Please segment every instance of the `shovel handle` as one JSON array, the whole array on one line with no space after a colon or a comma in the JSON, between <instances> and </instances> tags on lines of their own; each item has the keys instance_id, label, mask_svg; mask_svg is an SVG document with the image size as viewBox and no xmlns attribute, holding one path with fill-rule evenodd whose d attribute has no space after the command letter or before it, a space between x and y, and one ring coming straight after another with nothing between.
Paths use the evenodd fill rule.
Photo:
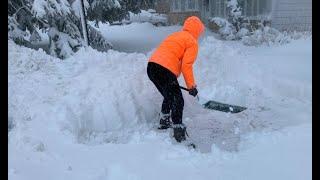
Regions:
<instances>
[{"instance_id":1,"label":"shovel handle","mask_svg":"<svg viewBox=\"0 0 320 180\"><path fill-rule=\"evenodd\" d=\"M182 86L179 86L180 88L184 90L189 92L190 90Z\"/></svg>"}]
</instances>

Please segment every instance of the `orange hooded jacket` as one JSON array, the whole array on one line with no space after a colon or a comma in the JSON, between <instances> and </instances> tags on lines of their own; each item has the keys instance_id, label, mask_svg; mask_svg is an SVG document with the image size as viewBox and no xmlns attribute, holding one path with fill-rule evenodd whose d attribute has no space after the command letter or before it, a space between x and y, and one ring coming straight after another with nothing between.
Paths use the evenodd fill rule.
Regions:
<instances>
[{"instance_id":1,"label":"orange hooded jacket","mask_svg":"<svg viewBox=\"0 0 320 180\"><path fill-rule=\"evenodd\" d=\"M179 77L182 72L184 78L188 89L196 86L193 73L193 68L192 66L196 59L198 51L198 39L200 35L204 32L204 26L200 19L195 16L191 16L185 20L182 30L178 32L173 33L166 38L153 53L150 58L148 62L153 62L158 64L166 68Z\"/></svg>"}]
</instances>

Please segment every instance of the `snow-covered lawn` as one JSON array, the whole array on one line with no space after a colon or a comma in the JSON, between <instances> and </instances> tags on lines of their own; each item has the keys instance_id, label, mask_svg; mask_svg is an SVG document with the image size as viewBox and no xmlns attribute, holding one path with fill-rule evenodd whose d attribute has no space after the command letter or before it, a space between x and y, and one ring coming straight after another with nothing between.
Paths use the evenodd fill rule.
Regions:
<instances>
[{"instance_id":1,"label":"snow-covered lawn","mask_svg":"<svg viewBox=\"0 0 320 180\"><path fill-rule=\"evenodd\" d=\"M177 26L161 26L157 27L149 23L137 23L135 22L131 24L119 26L117 25L112 26L105 24L100 23L98 28L102 33L107 40L111 42L115 49L124 52L136 52L147 53L154 49L168 34L172 33L181 29L181 26L175 25ZM208 35L215 35L213 32L208 31L204 32ZM93 26L93 22L92 23Z\"/></svg>"},{"instance_id":2,"label":"snow-covered lawn","mask_svg":"<svg viewBox=\"0 0 320 180\"><path fill-rule=\"evenodd\" d=\"M42 179L90 179L94 180L111 179L219 179L223 180L234 179L311 179L311 135L312 127L311 118L312 88L311 77L311 37L303 38L284 45L249 47L243 45L239 42L221 41L208 34L201 41L198 59L195 65L195 74L201 98L245 106L249 109L239 114L230 114L203 109L194 98L184 92L185 103L184 118L191 139L199 145L199 150L195 151L178 144L170 137L171 131L161 132L154 130L162 98L146 75L147 58L150 52L165 35L180 28L179 26L156 28L147 23L138 24L134 23L126 26L100 26L102 33L119 49L124 48L125 52L111 50L106 53L98 52L90 48L81 50L72 57L64 60L60 60L47 55L42 50L36 51L21 47L8 40L9 56L8 78L9 84L9 145L9 179ZM179 82L184 86L184 81L180 77ZM130 39L127 45L126 40Z\"/></svg>"}]
</instances>

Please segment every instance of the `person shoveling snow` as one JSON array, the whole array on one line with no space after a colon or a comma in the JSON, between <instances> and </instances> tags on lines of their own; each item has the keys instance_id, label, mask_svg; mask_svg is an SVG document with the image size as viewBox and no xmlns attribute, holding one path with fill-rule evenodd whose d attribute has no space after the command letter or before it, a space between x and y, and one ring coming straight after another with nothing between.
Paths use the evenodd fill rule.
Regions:
<instances>
[{"instance_id":1,"label":"person shoveling snow","mask_svg":"<svg viewBox=\"0 0 320 180\"><path fill-rule=\"evenodd\" d=\"M186 140L186 127L183 123L182 120L184 101L177 79L180 75L182 73L190 95L196 96L198 92L193 72L193 64L197 58L198 48L198 37L203 34L205 27L199 18L195 16L191 16L185 20L182 30L171 34L162 42L149 59L147 70L148 76L164 98L162 105L160 116L160 124L159 129L166 129L172 127L173 129L173 135L177 142L181 142ZM170 117L172 121L171 124Z\"/></svg>"}]
</instances>

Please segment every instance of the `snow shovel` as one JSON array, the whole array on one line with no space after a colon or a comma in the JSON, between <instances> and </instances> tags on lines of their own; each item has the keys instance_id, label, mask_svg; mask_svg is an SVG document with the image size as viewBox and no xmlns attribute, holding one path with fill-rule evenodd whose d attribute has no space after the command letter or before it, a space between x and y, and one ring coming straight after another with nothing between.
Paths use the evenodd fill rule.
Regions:
<instances>
[{"instance_id":1,"label":"snow shovel","mask_svg":"<svg viewBox=\"0 0 320 180\"><path fill-rule=\"evenodd\" d=\"M239 106L227 104L215 101L210 100L203 104L202 105L204 108L209 109L225 112L236 113L242 112L244 110L248 108L240 106ZM182 89L189 92L190 90L184 87L180 86L178 86ZM197 96L198 103L199 101L199 97L197 94L196 98Z\"/></svg>"}]
</instances>

